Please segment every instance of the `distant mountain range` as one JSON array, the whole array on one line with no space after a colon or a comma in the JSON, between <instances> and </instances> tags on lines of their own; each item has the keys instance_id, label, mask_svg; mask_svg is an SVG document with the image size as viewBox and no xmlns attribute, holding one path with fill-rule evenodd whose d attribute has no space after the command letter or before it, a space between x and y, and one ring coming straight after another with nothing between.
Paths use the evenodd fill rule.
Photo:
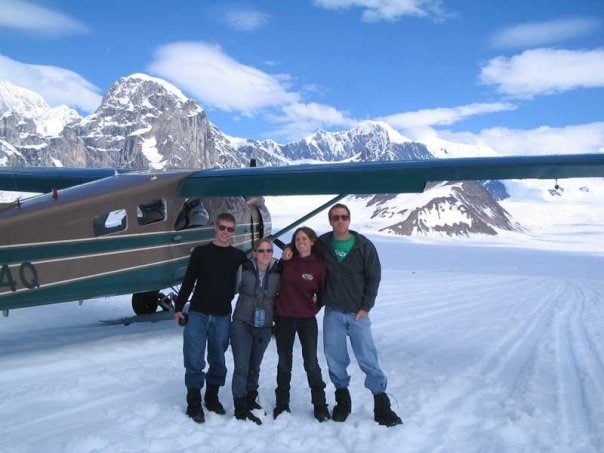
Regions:
<instances>
[{"instance_id":1,"label":"distant mountain range","mask_svg":"<svg viewBox=\"0 0 604 453\"><path fill-rule=\"evenodd\" d=\"M409 140L384 123L368 121L351 130L338 132L319 131L297 142L280 144L272 140L260 141L231 137L223 133L209 121L206 113L197 102L186 97L178 88L164 80L141 74L134 74L117 80L103 98L100 107L92 114L83 118L75 111L65 106L51 108L40 95L0 79L0 166L54 166L101 167L166 170L180 168L244 167L253 159L265 166L296 164L300 161L380 161L430 159L435 157L424 144ZM428 190L420 206L393 206L388 203L392 196L367 197L367 209L374 209L373 216L388 216L393 224L383 229L396 234L411 235L442 234L446 235L497 234L497 230L515 230L515 223L497 201L508 197L505 187L500 181L487 181L482 184L474 182L442 184ZM448 154L442 146L435 152L440 156Z\"/></svg>"}]
</instances>

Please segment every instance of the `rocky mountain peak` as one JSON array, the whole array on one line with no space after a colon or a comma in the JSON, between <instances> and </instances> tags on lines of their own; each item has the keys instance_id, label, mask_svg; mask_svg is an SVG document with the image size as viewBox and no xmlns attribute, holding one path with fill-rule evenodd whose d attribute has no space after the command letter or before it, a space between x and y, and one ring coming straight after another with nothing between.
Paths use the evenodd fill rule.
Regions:
<instances>
[{"instance_id":1,"label":"rocky mountain peak","mask_svg":"<svg viewBox=\"0 0 604 453\"><path fill-rule=\"evenodd\" d=\"M117 80L110 88L102 100L99 110L105 112L113 112L136 111L156 114L163 109L181 109L187 107L194 113L200 113L202 109L198 104L188 98L176 87L165 80L138 73Z\"/></svg>"},{"instance_id":2,"label":"rocky mountain peak","mask_svg":"<svg viewBox=\"0 0 604 453\"><path fill-rule=\"evenodd\" d=\"M363 122L353 129L352 131L355 135L363 137L366 136L374 139L378 139L383 143L396 143L400 144L412 142L412 141L402 135L388 124L384 122L367 120Z\"/></svg>"},{"instance_id":3,"label":"rocky mountain peak","mask_svg":"<svg viewBox=\"0 0 604 453\"><path fill-rule=\"evenodd\" d=\"M194 100L189 99L177 88L166 81L143 74L132 74L115 82L107 92L96 112L80 121L78 116L72 116L67 108L50 108L41 97L16 90L4 84L4 105L15 104L14 98L22 99L22 116L12 111L0 116L0 165L73 166L148 169L232 167L247 166L253 157L259 166L286 165L303 161L384 161L430 159L434 158L425 145L405 138L384 122L366 121L349 130L334 132L321 130L297 142L280 144L272 140L259 141L226 136L208 120L206 113ZM415 200L401 210L399 202L392 206L387 195L376 198L367 205L376 204L375 215L389 218L387 231L402 234L496 234L496 229L512 229L513 225L488 192L478 185L464 183L436 191L427 191L421 201ZM52 137L36 128L33 111L44 112L52 117L65 117L66 126L56 129Z\"/></svg>"}]
</instances>

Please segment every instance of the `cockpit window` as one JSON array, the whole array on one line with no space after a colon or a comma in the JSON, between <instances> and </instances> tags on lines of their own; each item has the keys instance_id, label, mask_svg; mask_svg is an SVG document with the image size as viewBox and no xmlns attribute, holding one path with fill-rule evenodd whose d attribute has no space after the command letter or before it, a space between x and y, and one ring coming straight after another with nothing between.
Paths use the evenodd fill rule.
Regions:
<instances>
[{"instance_id":1,"label":"cockpit window","mask_svg":"<svg viewBox=\"0 0 604 453\"><path fill-rule=\"evenodd\" d=\"M165 220L166 216L166 199L157 199L145 203L139 204L137 208L137 220L139 225L147 225L152 223L159 222Z\"/></svg>"},{"instance_id":2,"label":"cockpit window","mask_svg":"<svg viewBox=\"0 0 604 453\"><path fill-rule=\"evenodd\" d=\"M185 201L175 223L175 229L178 230L204 226L208 225L209 221L209 214L201 199L197 198L185 200Z\"/></svg>"},{"instance_id":3,"label":"cockpit window","mask_svg":"<svg viewBox=\"0 0 604 453\"><path fill-rule=\"evenodd\" d=\"M93 229L95 237L121 231L125 230L127 225L126 209L118 209L94 216L93 219Z\"/></svg>"}]
</instances>

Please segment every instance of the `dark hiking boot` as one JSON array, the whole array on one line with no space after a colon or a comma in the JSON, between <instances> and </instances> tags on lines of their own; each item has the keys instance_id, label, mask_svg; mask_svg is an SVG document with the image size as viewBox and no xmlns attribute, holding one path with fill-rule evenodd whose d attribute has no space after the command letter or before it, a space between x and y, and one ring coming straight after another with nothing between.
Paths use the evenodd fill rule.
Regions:
<instances>
[{"instance_id":1,"label":"dark hiking boot","mask_svg":"<svg viewBox=\"0 0 604 453\"><path fill-rule=\"evenodd\" d=\"M275 419L281 414L284 412L290 412L290 409L288 404L277 404L273 411L273 418Z\"/></svg>"},{"instance_id":2,"label":"dark hiking boot","mask_svg":"<svg viewBox=\"0 0 604 453\"><path fill-rule=\"evenodd\" d=\"M329 412L327 404L318 404L314 406L314 416L319 422L323 422L328 420L331 418Z\"/></svg>"},{"instance_id":3,"label":"dark hiking boot","mask_svg":"<svg viewBox=\"0 0 604 453\"><path fill-rule=\"evenodd\" d=\"M351 401L350 394L347 388L343 388L341 389L337 389L335 393L336 404L333 410L332 417L333 420L339 422L344 422L347 418L351 411Z\"/></svg>"},{"instance_id":4,"label":"dark hiking boot","mask_svg":"<svg viewBox=\"0 0 604 453\"><path fill-rule=\"evenodd\" d=\"M235 415L236 419L241 420L248 420L252 421L258 425L262 425L262 421L257 417L248 409L247 399L244 397L241 398L235 398L234 401L235 411Z\"/></svg>"},{"instance_id":5,"label":"dark hiking boot","mask_svg":"<svg viewBox=\"0 0 604 453\"><path fill-rule=\"evenodd\" d=\"M191 418L197 423L203 423L205 420L205 418L201 404L201 394L199 388L187 388L187 407L186 414Z\"/></svg>"},{"instance_id":6,"label":"dark hiking boot","mask_svg":"<svg viewBox=\"0 0 604 453\"><path fill-rule=\"evenodd\" d=\"M219 401L218 397L219 385L210 385L209 383L206 387L204 398L205 405L208 410L220 415L225 415L225 410L223 406Z\"/></svg>"},{"instance_id":7,"label":"dark hiking boot","mask_svg":"<svg viewBox=\"0 0 604 453\"><path fill-rule=\"evenodd\" d=\"M262 409L262 408L257 401L258 393L257 391L248 391L246 399L247 401L247 406L249 410Z\"/></svg>"},{"instance_id":8,"label":"dark hiking boot","mask_svg":"<svg viewBox=\"0 0 604 453\"><path fill-rule=\"evenodd\" d=\"M374 394L374 420L381 425L389 427L392 427L403 423L399 416L392 410L390 405L390 401L386 393Z\"/></svg>"}]
</instances>

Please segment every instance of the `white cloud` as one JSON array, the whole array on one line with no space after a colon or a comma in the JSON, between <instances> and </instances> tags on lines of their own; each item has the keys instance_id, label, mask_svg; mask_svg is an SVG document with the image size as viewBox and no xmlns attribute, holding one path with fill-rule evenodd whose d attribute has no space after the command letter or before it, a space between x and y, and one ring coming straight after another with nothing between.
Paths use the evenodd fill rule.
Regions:
<instances>
[{"instance_id":1,"label":"white cloud","mask_svg":"<svg viewBox=\"0 0 604 453\"><path fill-rule=\"evenodd\" d=\"M359 121L350 118L344 113L330 106L313 102L309 103L296 103L284 105L279 114L267 114L267 120L272 123L278 125L277 129L271 132L271 134L287 141L294 141L311 134L322 128L341 127L346 128L355 126Z\"/></svg>"},{"instance_id":2,"label":"white cloud","mask_svg":"<svg viewBox=\"0 0 604 453\"><path fill-rule=\"evenodd\" d=\"M264 133L274 138L293 140L298 139L322 127L341 126L349 126L355 123L344 114L331 106L312 102L305 103L300 92L294 91L291 87L291 76L284 74L272 75L250 66L238 62L224 52L219 46L202 42L180 42L162 46L157 51L154 59L149 66L150 71L171 81L200 101L203 106L243 115L249 117L260 116L270 124L276 125L276 130Z\"/></svg>"},{"instance_id":3,"label":"white cloud","mask_svg":"<svg viewBox=\"0 0 604 453\"><path fill-rule=\"evenodd\" d=\"M62 13L21 0L2 0L0 3L0 27L13 28L48 35L61 35L83 33L87 32L87 27L82 23Z\"/></svg>"},{"instance_id":4,"label":"white cloud","mask_svg":"<svg viewBox=\"0 0 604 453\"><path fill-rule=\"evenodd\" d=\"M326 9L335 9L363 8L362 19L369 22L387 21L392 22L397 21L404 16L429 17L435 19L442 19L446 17L441 0L312 0L315 4Z\"/></svg>"},{"instance_id":5,"label":"white cloud","mask_svg":"<svg viewBox=\"0 0 604 453\"><path fill-rule=\"evenodd\" d=\"M477 133L464 132L460 133L448 131L438 131L437 136L450 141L472 145L487 146L495 150L498 154L505 155L571 154L604 152L604 122L595 122L586 124L560 127L541 126L537 128L526 130L500 127L484 129Z\"/></svg>"},{"instance_id":6,"label":"white cloud","mask_svg":"<svg viewBox=\"0 0 604 453\"><path fill-rule=\"evenodd\" d=\"M252 31L262 27L269 22L270 18L268 14L252 10L227 10L223 19L225 23L235 29L243 31Z\"/></svg>"},{"instance_id":7,"label":"white cloud","mask_svg":"<svg viewBox=\"0 0 604 453\"><path fill-rule=\"evenodd\" d=\"M587 34L598 30L602 24L600 20L593 18L568 18L544 22L526 23L506 28L496 33L491 39L492 46L502 48L525 47L536 47L563 41Z\"/></svg>"},{"instance_id":8,"label":"white cloud","mask_svg":"<svg viewBox=\"0 0 604 453\"><path fill-rule=\"evenodd\" d=\"M440 125L450 125L472 116L515 109L515 105L508 103L474 103L467 105L449 108L441 108L427 109L411 112L407 112L385 116L377 119L386 122L398 129L409 133L414 130L419 130Z\"/></svg>"},{"instance_id":9,"label":"white cloud","mask_svg":"<svg viewBox=\"0 0 604 453\"><path fill-rule=\"evenodd\" d=\"M299 101L299 94L289 91L289 77L285 75L271 75L255 68L238 62L225 53L219 46L202 42L178 42L159 47L152 62L148 66L150 71L171 81L201 101L203 107L211 107L230 112L238 112L246 116L254 116L263 109Z\"/></svg>"},{"instance_id":10,"label":"white cloud","mask_svg":"<svg viewBox=\"0 0 604 453\"><path fill-rule=\"evenodd\" d=\"M19 86L27 88L41 95L50 106L67 105L87 113L93 111L99 106L102 99L98 88L76 73L67 69L53 66L28 64L0 55L0 78Z\"/></svg>"},{"instance_id":11,"label":"white cloud","mask_svg":"<svg viewBox=\"0 0 604 453\"><path fill-rule=\"evenodd\" d=\"M536 95L551 94L581 88L604 87L604 50L599 49L588 51L541 48L526 51L521 54L509 58L501 56L491 59L481 70L480 81L485 84L496 85L498 92L518 98L530 98Z\"/></svg>"}]
</instances>

